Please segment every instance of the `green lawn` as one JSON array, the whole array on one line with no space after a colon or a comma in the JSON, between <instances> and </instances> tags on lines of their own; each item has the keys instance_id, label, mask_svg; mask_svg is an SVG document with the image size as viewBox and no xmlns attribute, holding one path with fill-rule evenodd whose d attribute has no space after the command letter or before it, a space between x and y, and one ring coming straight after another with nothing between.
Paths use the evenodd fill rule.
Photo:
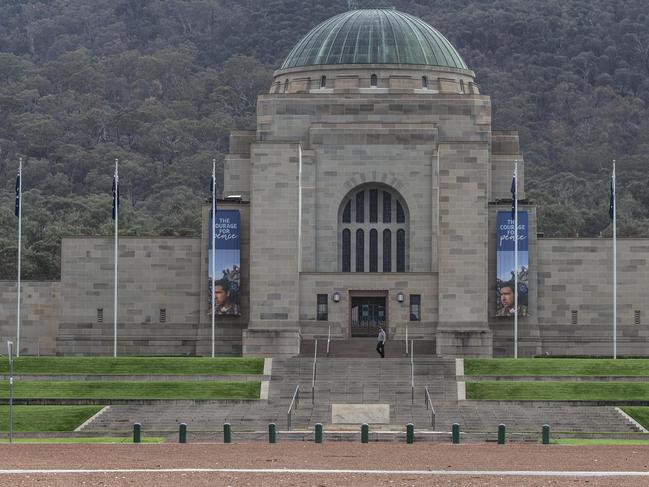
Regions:
<instances>
[{"instance_id":1,"label":"green lawn","mask_svg":"<svg viewBox=\"0 0 649 487\"><path fill-rule=\"evenodd\" d=\"M13 419L13 432L63 432L72 431L81 424L100 410L102 406L14 406L12 411ZM9 428L8 422L9 414L9 406L0 406L0 432L8 432Z\"/></svg>"},{"instance_id":2,"label":"green lawn","mask_svg":"<svg viewBox=\"0 0 649 487\"><path fill-rule=\"evenodd\" d=\"M594 439L574 438L566 438L562 439L551 440L551 444L564 445L577 445L581 446L586 445L609 445L613 446L618 445L649 445L649 439L644 440L642 439L606 439L598 438Z\"/></svg>"},{"instance_id":3,"label":"green lawn","mask_svg":"<svg viewBox=\"0 0 649 487\"><path fill-rule=\"evenodd\" d=\"M638 400L649 400L649 383L643 382L583 382L535 381L531 382L525 381L485 381L479 382L467 383L467 399L480 400L605 400L613 401Z\"/></svg>"},{"instance_id":4,"label":"green lawn","mask_svg":"<svg viewBox=\"0 0 649 487\"><path fill-rule=\"evenodd\" d=\"M106 444L129 443L133 443L132 437L75 437L71 438L14 438L13 443L35 443L58 444ZM161 437L153 437L141 436L141 443L150 443L157 444L162 443L166 440ZM0 439L0 443L8 443L8 439L5 438Z\"/></svg>"},{"instance_id":5,"label":"green lawn","mask_svg":"<svg viewBox=\"0 0 649 487\"><path fill-rule=\"evenodd\" d=\"M214 358L198 357L120 357L116 358L108 357L21 357L14 360L14 374L70 375L231 375L262 374L264 358L249 358L227 357ZM0 362L0 374L6 374L8 370L7 360L3 358Z\"/></svg>"},{"instance_id":6,"label":"green lawn","mask_svg":"<svg viewBox=\"0 0 649 487\"><path fill-rule=\"evenodd\" d=\"M649 359L587 359L536 358L532 359L464 359L465 375L470 376L649 376Z\"/></svg>"},{"instance_id":7,"label":"green lawn","mask_svg":"<svg viewBox=\"0 0 649 487\"><path fill-rule=\"evenodd\" d=\"M649 407L637 406L639 407L623 407L621 408L624 412L630 416L643 426L645 429L649 429Z\"/></svg>"},{"instance_id":8,"label":"green lawn","mask_svg":"<svg viewBox=\"0 0 649 487\"><path fill-rule=\"evenodd\" d=\"M212 399L258 399L260 392L260 382L256 381L242 382L213 382L209 381L191 382L169 382L165 381L137 382L124 381L116 382L111 381L47 382L19 381L14 384L14 398L62 399ZM0 385L0 398L8 398L8 385L3 381Z\"/></svg>"}]
</instances>

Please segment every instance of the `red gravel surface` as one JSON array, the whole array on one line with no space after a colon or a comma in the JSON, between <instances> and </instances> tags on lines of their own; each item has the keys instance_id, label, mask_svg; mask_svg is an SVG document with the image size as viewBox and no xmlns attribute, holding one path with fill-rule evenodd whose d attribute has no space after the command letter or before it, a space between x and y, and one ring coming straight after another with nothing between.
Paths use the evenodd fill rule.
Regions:
<instances>
[{"instance_id":1,"label":"red gravel surface","mask_svg":"<svg viewBox=\"0 0 649 487\"><path fill-rule=\"evenodd\" d=\"M146 472L40 473L0 473L0 485L41 486L98 485L104 486L139 485L172 486L180 485L203 486L225 485L240 486L402 486L456 486L580 485L599 486L628 486L649 485L649 477L573 477L517 475L513 476L472 473L461 475L424 475L402 471L426 470L469 471L528 471L649 472L649 446L567 446L471 444L461 445L382 443L365 444L346 442L318 444L297 442L281 442L272 445L259 442L226 445L221 444L103 445L0 445L0 470L47 469L152 469ZM195 468L224 469L248 468L261 469L302 469L397 470L402 472L353 473L251 472L155 472L160 469L191 469Z\"/></svg>"}]
</instances>

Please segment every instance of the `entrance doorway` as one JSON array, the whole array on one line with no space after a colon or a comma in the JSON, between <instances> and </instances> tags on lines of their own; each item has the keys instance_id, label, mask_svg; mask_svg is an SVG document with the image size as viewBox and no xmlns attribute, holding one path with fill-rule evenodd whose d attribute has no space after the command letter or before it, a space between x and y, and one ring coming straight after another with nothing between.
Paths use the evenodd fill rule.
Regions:
<instances>
[{"instance_id":1,"label":"entrance doorway","mask_svg":"<svg viewBox=\"0 0 649 487\"><path fill-rule=\"evenodd\" d=\"M351 301L351 337L377 337L380 326L387 332L386 323L386 297L368 297L352 296Z\"/></svg>"}]
</instances>

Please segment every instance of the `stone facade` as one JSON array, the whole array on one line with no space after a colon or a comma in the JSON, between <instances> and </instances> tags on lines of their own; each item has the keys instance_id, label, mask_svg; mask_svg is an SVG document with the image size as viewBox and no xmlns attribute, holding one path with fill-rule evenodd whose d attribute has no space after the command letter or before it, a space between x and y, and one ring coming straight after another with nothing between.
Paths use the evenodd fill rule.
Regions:
<instances>
[{"instance_id":1,"label":"stone facade","mask_svg":"<svg viewBox=\"0 0 649 487\"><path fill-rule=\"evenodd\" d=\"M518 161L520 211L528 211L529 277L528 315L519 319L519 352L521 356L549 355L610 355L612 350L611 242L607 239L537 239L536 206L525 199L525 167L517 131L492 131L490 97L480 93L472 71L455 66L383 64L335 64L290 67L276 71L269 93L258 97L256 131L232 131L223 177L224 193L218 207L241 212L241 316L218 317L215 324L216 352L220 355L292 356L300 352L301 340L330 335L336 340L353 340L353 323L361 301L374 298L380 302L379 320L392 339L415 338L436 341L437 354L452 356L511 356L513 352L513 317L496 317L496 212L510 210L512 167ZM118 354L211 354L211 317L208 305L208 206L204 207L201 238L120 238ZM80 237L63 239L61 282L24 284L22 352L50 354L111 354L113 349L113 239ZM621 239L618 244L619 271L619 355L648 355L649 309L644 294L649 287L649 239ZM0 283L0 335L10 339L15 326L15 283ZM399 52L382 53L378 48L372 55L398 58ZM361 209L371 216L358 219Z\"/></svg>"},{"instance_id":2,"label":"stone facade","mask_svg":"<svg viewBox=\"0 0 649 487\"><path fill-rule=\"evenodd\" d=\"M57 281L21 281L21 326L20 349L20 354L37 355L51 355L56 353L56 339L60 321L61 305L61 283ZM16 342L17 318L17 287L15 281L0 281L0 344L5 351L7 339Z\"/></svg>"}]
</instances>

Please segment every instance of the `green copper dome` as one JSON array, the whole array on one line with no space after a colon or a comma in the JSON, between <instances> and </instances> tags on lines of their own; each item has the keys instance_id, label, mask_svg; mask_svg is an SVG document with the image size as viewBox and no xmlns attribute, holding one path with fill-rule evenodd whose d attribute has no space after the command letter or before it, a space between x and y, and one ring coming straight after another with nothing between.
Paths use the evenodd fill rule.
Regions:
<instances>
[{"instance_id":1,"label":"green copper dome","mask_svg":"<svg viewBox=\"0 0 649 487\"><path fill-rule=\"evenodd\" d=\"M413 64L468 69L466 65L456 50L442 34L419 18L391 9L363 9L349 11L331 18L312 29L292 50L282 65L282 69L303 66L349 64Z\"/></svg>"}]
</instances>

